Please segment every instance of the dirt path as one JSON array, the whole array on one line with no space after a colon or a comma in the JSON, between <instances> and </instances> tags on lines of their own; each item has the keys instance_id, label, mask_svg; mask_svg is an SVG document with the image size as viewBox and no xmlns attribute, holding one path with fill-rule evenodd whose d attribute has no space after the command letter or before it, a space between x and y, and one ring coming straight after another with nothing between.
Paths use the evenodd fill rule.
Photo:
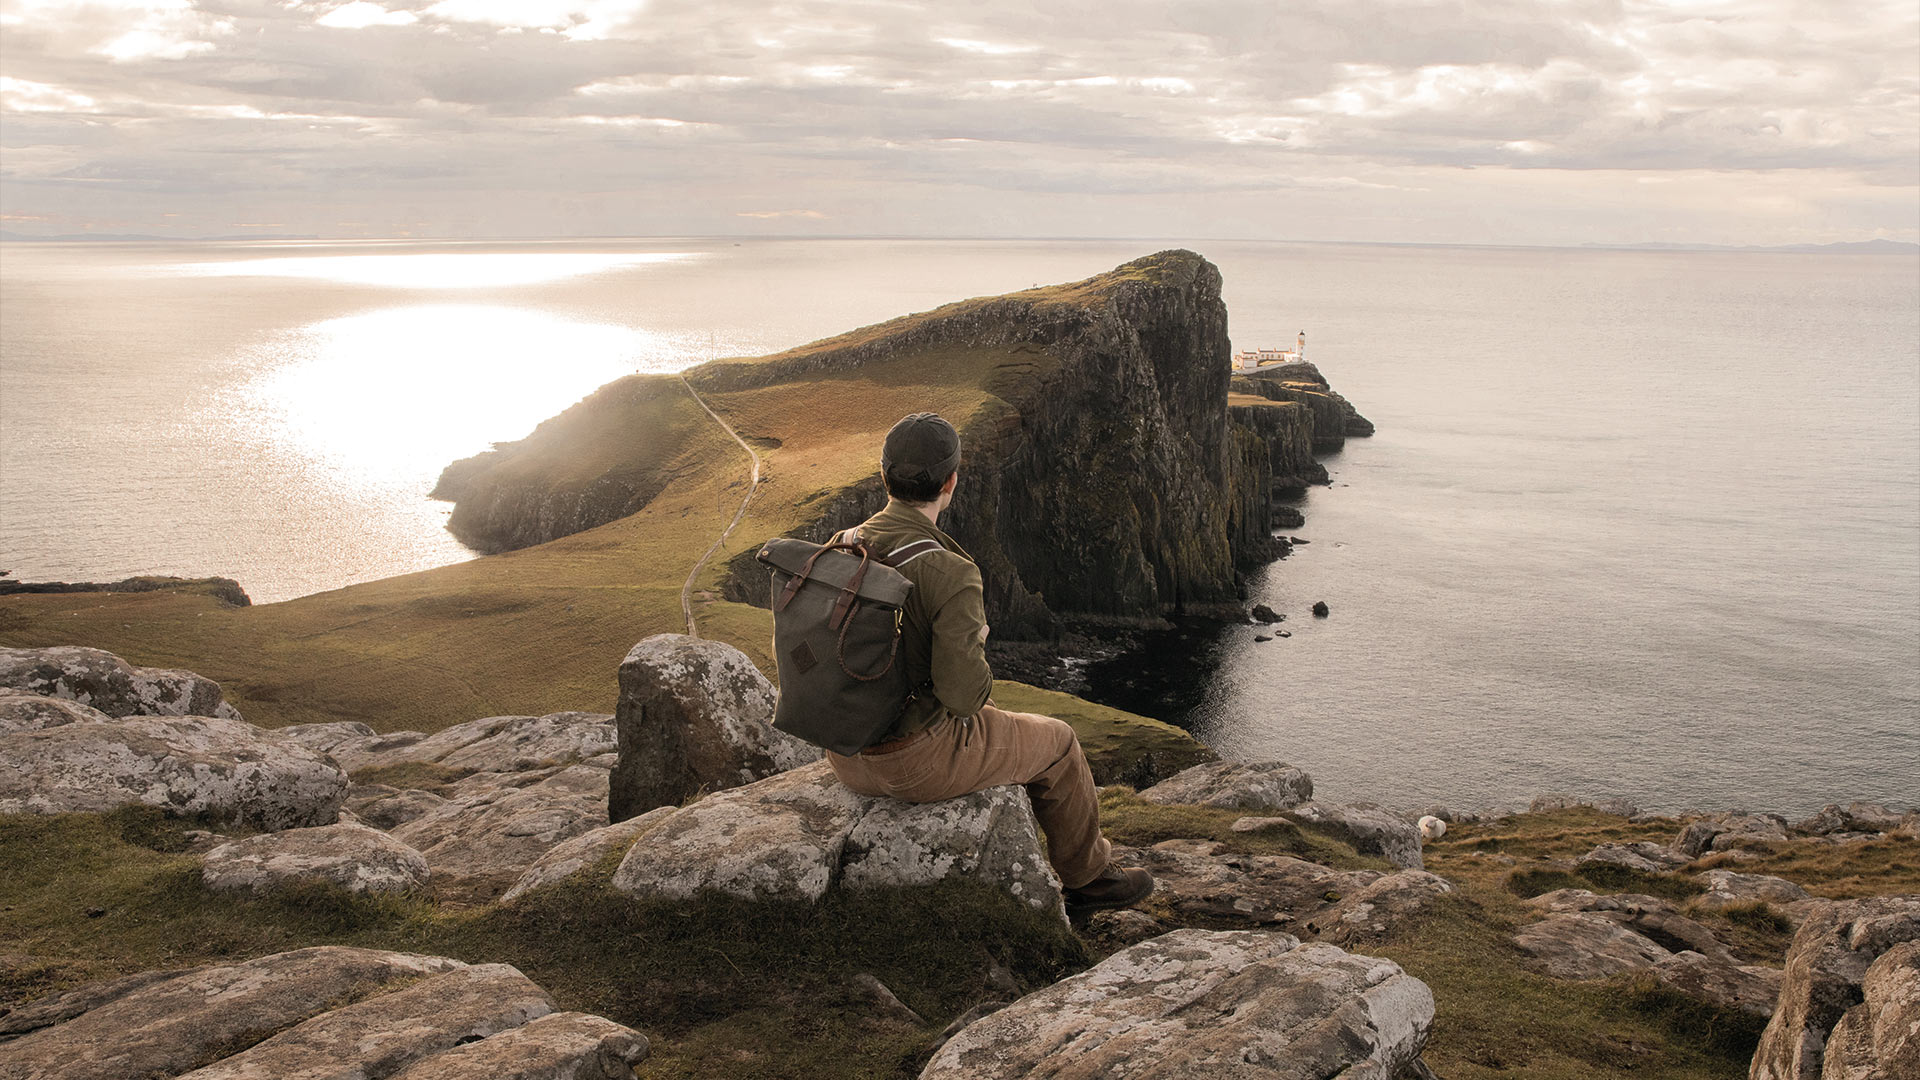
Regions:
<instances>
[{"instance_id":1,"label":"dirt path","mask_svg":"<svg viewBox=\"0 0 1920 1080\"><path fill-rule=\"evenodd\" d=\"M761 460L756 451L722 418L706 403L683 376L679 376L682 385L697 404L748 453L751 459L751 475L749 487L733 519L696 563L683 585L680 596L687 635L694 637L699 636L692 609L692 593L698 576L742 520L761 480Z\"/></svg>"}]
</instances>

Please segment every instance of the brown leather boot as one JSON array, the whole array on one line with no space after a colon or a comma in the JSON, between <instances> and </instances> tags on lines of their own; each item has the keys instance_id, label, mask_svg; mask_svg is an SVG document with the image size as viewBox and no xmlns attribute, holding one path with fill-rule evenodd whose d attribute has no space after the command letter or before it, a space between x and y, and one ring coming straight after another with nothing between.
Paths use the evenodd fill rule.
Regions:
<instances>
[{"instance_id":1,"label":"brown leather boot","mask_svg":"<svg viewBox=\"0 0 1920 1080\"><path fill-rule=\"evenodd\" d=\"M1147 898L1153 892L1156 882L1152 875L1143 868L1123 868L1109 864L1100 876L1082 887L1065 889L1063 895L1070 922L1080 926L1097 910L1123 908L1132 906Z\"/></svg>"}]
</instances>

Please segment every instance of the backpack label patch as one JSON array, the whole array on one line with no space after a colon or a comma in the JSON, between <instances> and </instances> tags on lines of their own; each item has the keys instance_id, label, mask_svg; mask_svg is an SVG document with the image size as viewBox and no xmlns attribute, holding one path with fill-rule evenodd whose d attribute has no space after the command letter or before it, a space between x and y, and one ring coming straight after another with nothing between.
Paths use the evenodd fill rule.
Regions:
<instances>
[{"instance_id":1,"label":"backpack label patch","mask_svg":"<svg viewBox=\"0 0 1920 1080\"><path fill-rule=\"evenodd\" d=\"M804 674L817 665L818 661L815 655L807 643L803 641L791 650L789 654L799 673Z\"/></svg>"}]
</instances>

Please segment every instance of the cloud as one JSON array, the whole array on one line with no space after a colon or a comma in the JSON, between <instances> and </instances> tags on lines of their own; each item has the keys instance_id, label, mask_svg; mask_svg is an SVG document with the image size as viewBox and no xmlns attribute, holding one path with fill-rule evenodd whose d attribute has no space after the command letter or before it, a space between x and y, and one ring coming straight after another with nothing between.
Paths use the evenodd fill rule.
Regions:
<instances>
[{"instance_id":1,"label":"cloud","mask_svg":"<svg viewBox=\"0 0 1920 1080\"><path fill-rule=\"evenodd\" d=\"M9 210L135 215L142 192L215 212L246 199L253 219L319 232L339 221L429 220L448 207L442 228L504 233L575 221L583 231L727 229L749 219L878 231L960 228L971 218L996 231L1052 232L1067 219L1137 235L1157 227L1128 217L1279 234L1377 219L1451 231L1471 190L1517 206L1520 194L1591 191L1607 177L1688 175L1686 185L1630 185L1647 206L1719 183L1722 202L1688 196L1724 230L1777 225L1782 195L1765 176L1797 170L1790 200L1803 208L1834 192L1831 220L1920 233L1920 15L1909 2L1862 0L1841 11L1802 0L1457 0L1308 0L1280 6L1258 0L1108 0L1093 19L1082 9L985 0L962 8L903 0L239 0L0 0L9 45L0 63ZM1561 230L1545 210L1529 236ZM1630 230L1634 207L1620 205L1614 219ZM817 219L766 207L809 206Z\"/></svg>"}]
</instances>

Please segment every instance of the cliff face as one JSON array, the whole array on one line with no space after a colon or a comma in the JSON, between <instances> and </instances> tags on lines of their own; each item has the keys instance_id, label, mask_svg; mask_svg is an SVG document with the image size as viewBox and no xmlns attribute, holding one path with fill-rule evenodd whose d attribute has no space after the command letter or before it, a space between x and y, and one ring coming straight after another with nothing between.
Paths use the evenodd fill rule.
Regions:
<instances>
[{"instance_id":1,"label":"cliff face","mask_svg":"<svg viewBox=\"0 0 1920 1080\"><path fill-rule=\"evenodd\" d=\"M876 475L881 437L906 404L938 396L968 402L962 414L942 406L961 429L965 456L957 496L942 525L980 562L995 635L1011 639L1047 636L1062 616L1125 621L1236 603L1240 571L1272 556L1272 489L1325 481L1311 454L1320 430L1346 418L1331 396L1303 405L1275 404L1260 390L1257 408L1228 407L1230 345L1217 268L1191 252L1168 250L1085 281L953 304L757 360L716 361L686 372L689 384L745 433L772 436L771 477L865 476L790 503L790 534L817 540L865 518L886 501ZM615 384L518 443L450 468L442 486L459 501L456 522L483 520L502 546L518 546L612 519L653 495L646 485L671 474L663 463L674 451L673 425L661 425L646 449L607 461L593 453L648 410L597 403ZM733 557L723 589L727 599L765 605L767 577L749 549ZM793 490L776 485L760 499L793 499ZM685 393L657 378L647 393ZM805 391L805 413L768 401L793 401Z\"/></svg>"}]
</instances>

